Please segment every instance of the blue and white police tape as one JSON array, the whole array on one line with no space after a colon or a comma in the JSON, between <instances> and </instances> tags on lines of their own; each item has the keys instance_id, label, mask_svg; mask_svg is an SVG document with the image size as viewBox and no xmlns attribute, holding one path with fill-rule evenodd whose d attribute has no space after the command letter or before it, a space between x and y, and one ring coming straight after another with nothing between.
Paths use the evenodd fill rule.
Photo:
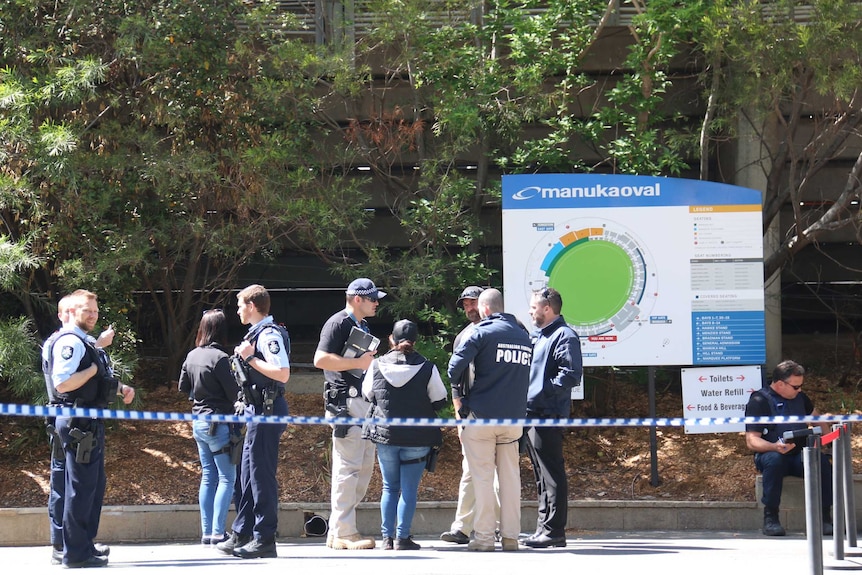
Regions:
<instances>
[{"instance_id":1,"label":"blue and white police tape","mask_svg":"<svg viewBox=\"0 0 862 575\"><path fill-rule=\"evenodd\" d=\"M454 427L459 425L474 426L489 426L520 425L526 427L661 427L706 426L734 424L824 423L855 422L862 420L862 415L747 417L703 418L592 418L552 419L464 419L426 418L359 418L307 416L257 416L141 411L132 411L105 409L38 406L23 404L0 404L0 416L43 417L75 417L122 420L161 421L191 421L200 420L224 423L274 423L298 425L362 425L366 423L412 426Z\"/></svg>"}]
</instances>

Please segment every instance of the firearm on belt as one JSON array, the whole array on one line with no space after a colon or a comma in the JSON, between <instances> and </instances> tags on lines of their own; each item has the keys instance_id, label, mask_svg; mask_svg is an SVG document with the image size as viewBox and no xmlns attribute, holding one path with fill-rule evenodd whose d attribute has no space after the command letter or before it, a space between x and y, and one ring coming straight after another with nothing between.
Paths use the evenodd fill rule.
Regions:
<instances>
[{"instance_id":1,"label":"firearm on belt","mask_svg":"<svg viewBox=\"0 0 862 575\"><path fill-rule=\"evenodd\" d=\"M78 428L72 428L69 433L69 434L72 439L72 443L76 445L76 462L86 464L90 462L90 456L96 442L95 437L92 431L83 431Z\"/></svg>"},{"instance_id":2,"label":"firearm on belt","mask_svg":"<svg viewBox=\"0 0 862 575\"><path fill-rule=\"evenodd\" d=\"M52 459L57 460L65 460L65 453L63 448L61 439L55 425L51 423L46 423L46 429L48 434L52 452Z\"/></svg>"}]
</instances>

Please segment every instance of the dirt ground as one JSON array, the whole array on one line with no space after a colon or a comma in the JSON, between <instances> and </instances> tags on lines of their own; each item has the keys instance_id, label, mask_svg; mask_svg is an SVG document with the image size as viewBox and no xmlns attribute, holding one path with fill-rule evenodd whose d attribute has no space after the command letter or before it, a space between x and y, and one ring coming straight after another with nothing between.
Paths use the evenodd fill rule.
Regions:
<instances>
[{"instance_id":1,"label":"dirt ground","mask_svg":"<svg viewBox=\"0 0 862 575\"><path fill-rule=\"evenodd\" d=\"M649 429L596 427L567 429L566 462L570 480L570 499L716 501L753 501L755 471L741 434L685 434L683 428L665 427L657 429L659 485L652 486ZM114 421L109 423L106 462L108 481L105 505L196 504L200 467L189 422ZM0 507L38 507L46 504L48 489L48 448L40 421L17 418L0 418ZM330 429L320 425L291 425L283 435L278 470L282 502L324 502L329 500ZM798 360L811 359L804 389L824 413L859 413L856 407L862 405L858 376L854 370L842 369L844 353L831 357L828 345L819 351L812 349L805 338L798 338ZM588 389L587 401L575 403L573 417L647 417L647 386L634 374L621 373ZM461 467L461 456L456 431L447 427L436 473L425 475L420 486L419 500L456 500ZM162 382L145 388L144 411L188 412L190 405L175 389ZM678 383L672 378L658 387L657 412L658 417L682 417L682 402ZM321 415L323 406L320 395L287 395L291 415ZM522 499L536 498L531 462L524 455L521 461ZM366 500L380 500L380 473L376 470ZM862 472L862 456L854 458L854 470ZM862 447L862 436L854 434L854 448Z\"/></svg>"}]
</instances>

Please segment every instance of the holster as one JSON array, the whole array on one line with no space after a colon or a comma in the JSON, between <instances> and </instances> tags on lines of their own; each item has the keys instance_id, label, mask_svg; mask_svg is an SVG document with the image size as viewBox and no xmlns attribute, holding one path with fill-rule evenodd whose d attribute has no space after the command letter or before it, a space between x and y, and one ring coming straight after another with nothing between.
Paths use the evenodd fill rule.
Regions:
<instances>
[{"instance_id":1,"label":"holster","mask_svg":"<svg viewBox=\"0 0 862 575\"><path fill-rule=\"evenodd\" d=\"M243 401L248 406L254 406L256 414L260 414L264 404L264 398L262 394L250 380L248 380L246 385L242 386Z\"/></svg>"},{"instance_id":2,"label":"holster","mask_svg":"<svg viewBox=\"0 0 862 575\"><path fill-rule=\"evenodd\" d=\"M277 390L273 387L268 387L263 389L262 396L263 399L262 404L262 415L269 416L273 414L274 408L274 401L277 396Z\"/></svg>"},{"instance_id":3,"label":"holster","mask_svg":"<svg viewBox=\"0 0 862 575\"><path fill-rule=\"evenodd\" d=\"M90 462L90 456L92 451L95 446L95 437L93 431L83 431L79 428L75 427L70 430L69 434L72 440L70 444L76 446L76 462L86 464Z\"/></svg>"},{"instance_id":4,"label":"holster","mask_svg":"<svg viewBox=\"0 0 862 575\"><path fill-rule=\"evenodd\" d=\"M465 419L469 417L471 411L467 402L462 398L462 404L458 411L459 416L463 419Z\"/></svg>"},{"instance_id":5,"label":"holster","mask_svg":"<svg viewBox=\"0 0 862 575\"><path fill-rule=\"evenodd\" d=\"M529 440L527 432L527 428L524 428L522 435L518 440L519 454L524 455L529 453Z\"/></svg>"},{"instance_id":6,"label":"holster","mask_svg":"<svg viewBox=\"0 0 862 575\"><path fill-rule=\"evenodd\" d=\"M324 392L324 397L325 409L336 417L350 417L349 411L347 405L347 400L349 396L347 388L340 388L328 387ZM337 438L342 438L346 437L351 426L349 425L333 425L333 436Z\"/></svg>"},{"instance_id":7,"label":"holster","mask_svg":"<svg viewBox=\"0 0 862 575\"><path fill-rule=\"evenodd\" d=\"M229 451L231 463L236 466L241 462L245 435L245 425L231 424L231 428L229 444Z\"/></svg>"},{"instance_id":8,"label":"holster","mask_svg":"<svg viewBox=\"0 0 862 575\"><path fill-rule=\"evenodd\" d=\"M441 446L432 446L430 451L427 456L425 469L430 473L435 472L438 458Z\"/></svg>"}]
</instances>

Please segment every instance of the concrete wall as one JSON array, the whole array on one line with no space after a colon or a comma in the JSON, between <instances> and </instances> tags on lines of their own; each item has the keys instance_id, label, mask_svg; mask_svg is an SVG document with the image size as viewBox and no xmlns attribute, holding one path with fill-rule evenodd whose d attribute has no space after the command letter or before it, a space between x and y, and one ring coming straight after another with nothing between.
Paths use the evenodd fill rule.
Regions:
<instances>
[{"instance_id":1,"label":"concrete wall","mask_svg":"<svg viewBox=\"0 0 862 575\"><path fill-rule=\"evenodd\" d=\"M568 528L580 530L611 531L681 531L685 530L752 531L761 528L761 518L756 503L647 501L571 501ZM197 505L112 506L103 509L98 540L104 542L146 542L195 541L200 537L199 514ZM0 509L0 546L30 546L49 545L48 518L46 508L23 508L19 509ZM455 514L456 502L419 502L413 524L416 535L436 535L449 529ZM315 514L328 518L329 503L289 503L280 505L279 524L279 537L303 537L305 520ZM362 503L357 513L360 532L379 537L380 514L378 502ZM527 502L522 505L521 531L528 533L535 531L536 502Z\"/></svg>"},{"instance_id":2,"label":"concrete wall","mask_svg":"<svg viewBox=\"0 0 862 575\"><path fill-rule=\"evenodd\" d=\"M762 525L762 504L750 502L659 501L655 500L615 501L582 500L569 502L569 517L568 528L585 531L758 531ZM111 506L103 509L98 540L106 542L145 542L194 541L200 537L198 505ZM47 508L0 509L0 546L30 546L47 545L49 541ZM279 509L279 537L304 537L304 524L312 515L329 516L329 503L282 503ZM455 513L456 502L419 502L413 524L416 535L435 535L448 530ZM785 480L781 509L781 523L791 532L803 533L805 525L803 480L790 477ZM379 534L380 515L378 502L365 502L358 508L358 526L361 532L371 535ZM528 533L535 529L536 502L522 502L521 530ZM862 476L854 476L857 523L862 525ZM755 489L758 503L762 494L761 478L757 475Z\"/></svg>"},{"instance_id":3,"label":"concrete wall","mask_svg":"<svg viewBox=\"0 0 862 575\"><path fill-rule=\"evenodd\" d=\"M783 526L790 531L802 531L805 527L805 504L804 483L801 478L791 477L785 477L783 486L780 510L780 520ZM860 520L860 513L862 509L862 475L854 475L854 493L857 525L861 525ZM760 502L762 495L762 477L757 475L755 488L757 505L761 512L763 507Z\"/></svg>"}]
</instances>

